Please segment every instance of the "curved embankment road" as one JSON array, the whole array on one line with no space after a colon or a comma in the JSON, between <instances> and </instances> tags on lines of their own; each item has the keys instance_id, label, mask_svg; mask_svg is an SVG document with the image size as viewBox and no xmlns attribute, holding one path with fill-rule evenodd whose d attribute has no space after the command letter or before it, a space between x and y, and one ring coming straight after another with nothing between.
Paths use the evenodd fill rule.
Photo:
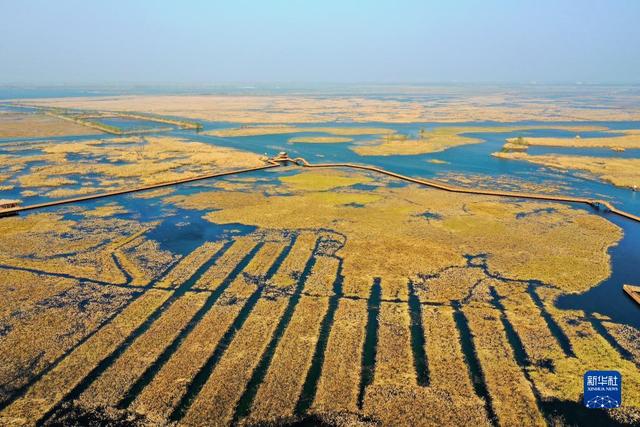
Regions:
<instances>
[{"instance_id":1,"label":"curved embankment road","mask_svg":"<svg viewBox=\"0 0 640 427\"><path fill-rule=\"evenodd\" d=\"M347 163L337 163L311 164L303 158L291 158L283 153L276 157L268 159L264 166L198 176L132 188L61 200L12 208L0 211L0 216L8 216L28 211L80 202L143 191L165 187L202 180L239 174L268 169L292 163L305 168L347 168L370 171L378 173L409 182L445 191L459 193L539 200L585 204L600 210L604 210L633 221L640 222L640 217L616 208L609 202L600 200L558 195L551 195L465 188L446 184L437 181L413 178L372 166Z\"/></svg>"}]
</instances>

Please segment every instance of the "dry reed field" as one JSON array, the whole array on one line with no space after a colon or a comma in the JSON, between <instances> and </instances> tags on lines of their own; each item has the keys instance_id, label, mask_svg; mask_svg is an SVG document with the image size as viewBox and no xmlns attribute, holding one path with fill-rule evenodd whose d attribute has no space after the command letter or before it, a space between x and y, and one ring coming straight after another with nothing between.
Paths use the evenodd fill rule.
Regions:
<instances>
[{"instance_id":1,"label":"dry reed field","mask_svg":"<svg viewBox=\"0 0 640 427\"><path fill-rule=\"evenodd\" d=\"M23 138L53 136L85 135L98 134L98 131L48 115L36 113L30 113L10 112L0 111L0 138Z\"/></svg>"},{"instance_id":2,"label":"dry reed field","mask_svg":"<svg viewBox=\"0 0 640 427\"><path fill-rule=\"evenodd\" d=\"M0 427L640 427L640 0L420 1L308 1L0 0Z\"/></svg>"},{"instance_id":3,"label":"dry reed field","mask_svg":"<svg viewBox=\"0 0 640 427\"><path fill-rule=\"evenodd\" d=\"M0 190L19 190L22 198L38 196L54 199L67 198L153 184L192 177L208 173L228 171L265 165L256 154L231 148L220 147L184 138L165 136L134 136L101 138L97 136L75 141L58 141L54 140L2 142L0 157Z\"/></svg>"},{"instance_id":4,"label":"dry reed field","mask_svg":"<svg viewBox=\"0 0 640 427\"><path fill-rule=\"evenodd\" d=\"M27 104L56 108L75 108L129 112L136 111L195 119L252 124L319 123L338 121L402 123L417 122L464 122L483 121L513 122L534 120L563 122L576 121L637 120L640 114L637 104L637 95L633 93L613 92L604 88L583 92L574 89L570 96L559 99L546 91L517 92L492 87L476 91L471 86L464 89L441 86L426 87L416 86L395 86L391 92L382 94L379 98L357 95L345 96L291 94L256 95L153 95L32 99Z\"/></svg>"},{"instance_id":5,"label":"dry reed field","mask_svg":"<svg viewBox=\"0 0 640 427\"><path fill-rule=\"evenodd\" d=\"M0 219L0 294L7 303L0 306L0 425L56 425L80 415L130 421L137 425L285 425L303 420L328 425L543 425L573 421L559 405L579 405L582 372L595 365L622 371L625 382L625 407L610 412L614 420L625 423L640 422L640 384L638 330L603 316L589 316L579 310L560 310L553 304L560 295L586 291L610 274L608 249L620 241L621 229L598 215L566 205L443 193L410 185L390 187L387 180L366 173L307 171L265 179L231 179L178 194L171 192L154 193L165 209L193 210L211 224L241 224L251 227L242 233L228 232L204 239L184 254L172 253L152 237L160 224L129 214L125 203L115 202ZM523 222L517 218L522 212L536 212Z\"/></svg>"}]
</instances>

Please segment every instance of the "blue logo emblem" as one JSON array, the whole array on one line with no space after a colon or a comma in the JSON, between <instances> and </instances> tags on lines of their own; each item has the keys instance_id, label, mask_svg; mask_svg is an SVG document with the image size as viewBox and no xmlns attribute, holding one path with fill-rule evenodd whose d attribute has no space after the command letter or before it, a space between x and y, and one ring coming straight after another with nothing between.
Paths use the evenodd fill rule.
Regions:
<instances>
[{"instance_id":1,"label":"blue logo emblem","mask_svg":"<svg viewBox=\"0 0 640 427\"><path fill-rule=\"evenodd\" d=\"M622 399L622 375L617 371L587 371L584 375L584 404L587 408L600 409L608 409L620 407Z\"/></svg>"}]
</instances>

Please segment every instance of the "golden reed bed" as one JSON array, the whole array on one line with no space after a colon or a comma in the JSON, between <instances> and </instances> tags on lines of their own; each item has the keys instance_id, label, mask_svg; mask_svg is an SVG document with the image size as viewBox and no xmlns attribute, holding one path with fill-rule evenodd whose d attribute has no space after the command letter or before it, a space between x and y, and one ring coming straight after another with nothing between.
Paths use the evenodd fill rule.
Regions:
<instances>
[{"instance_id":1,"label":"golden reed bed","mask_svg":"<svg viewBox=\"0 0 640 427\"><path fill-rule=\"evenodd\" d=\"M387 188L385 179L370 174L327 171L303 171L278 183L257 180L254 193L246 194L246 179L230 180L220 190L161 196L167 205L201 210L212 223L246 223L258 227L247 235L204 241L186 256L178 257L159 249L146 235L156 224L87 214L86 219L66 220L54 214L37 214L1 220L1 268L6 275L0 290L22 314L2 313L4 335L0 340L4 370L0 419L7 424L29 424L39 420L54 423L75 411L133 417L143 425L177 420L179 425L221 425L263 422L280 423L313 416L331 423L410 425L428 418L439 424L487 424L494 416L501 425L540 424L559 419L546 402L555 400L579 402L582 372L593 365L620 370L625 378L625 408L611 412L618 421L636 422L639 351L630 338L636 329L578 311L556 309L553 302L560 295L588 290L610 274L608 249L622 237L620 229L599 216L554 203L495 200L488 197L446 193L412 186ZM77 254L60 257L60 268L47 269L52 256L74 241ZM358 182L377 185L366 192L352 188ZM151 259L137 256L135 248L157 254ZM517 217L521 212L537 212L524 222ZM616 338L614 344L602 334L602 327ZM417 333L423 338L419 349L413 344ZM306 190L304 183L322 183ZM86 235L87 226L97 231Z\"/></svg>"}]
</instances>

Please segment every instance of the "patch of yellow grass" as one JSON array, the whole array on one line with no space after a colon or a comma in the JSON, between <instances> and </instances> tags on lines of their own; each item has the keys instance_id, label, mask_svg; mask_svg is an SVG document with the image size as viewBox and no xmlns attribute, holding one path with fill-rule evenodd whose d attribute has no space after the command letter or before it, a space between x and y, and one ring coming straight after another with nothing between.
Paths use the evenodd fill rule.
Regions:
<instances>
[{"instance_id":1,"label":"patch of yellow grass","mask_svg":"<svg viewBox=\"0 0 640 427\"><path fill-rule=\"evenodd\" d=\"M511 142L508 142L503 145L502 150L504 152L526 152L528 147L528 146L524 144Z\"/></svg>"},{"instance_id":2,"label":"patch of yellow grass","mask_svg":"<svg viewBox=\"0 0 640 427\"><path fill-rule=\"evenodd\" d=\"M334 323L328 340L322 371L312 409L318 412L356 412L360 380L361 359L367 316L367 301L342 299L335 314Z\"/></svg>"},{"instance_id":3,"label":"patch of yellow grass","mask_svg":"<svg viewBox=\"0 0 640 427\"><path fill-rule=\"evenodd\" d=\"M531 369L530 374L535 384L537 389L544 398L557 397L553 391L554 385L548 381L554 376L552 370L556 363L567 358L542 316L541 311L535 304L527 291L526 284L506 282L495 286L496 292L501 298L501 303L505 308L507 317L517 333L532 364L537 369Z\"/></svg>"},{"instance_id":4,"label":"patch of yellow grass","mask_svg":"<svg viewBox=\"0 0 640 427\"><path fill-rule=\"evenodd\" d=\"M447 269L435 277L417 281L416 286L416 293L421 301L426 301L432 303L448 304L451 301L456 301L461 300L466 297L474 284L480 280L485 278L485 274L480 268L456 267L451 266Z\"/></svg>"},{"instance_id":5,"label":"patch of yellow grass","mask_svg":"<svg viewBox=\"0 0 640 427\"><path fill-rule=\"evenodd\" d=\"M55 188L45 194L49 198L62 198L114 190L145 184L152 184L204 174L265 165L258 155L240 150L225 148L181 138L150 136L145 138L134 137L68 142L53 142L45 144L42 148L44 154L33 156L0 156L0 166L14 164L18 166L17 172L26 169L30 161L44 161L44 165L31 168L28 173L19 177L16 182L23 188L36 189ZM98 175L98 183L77 188L68 188L79 183L68 176L79 175ZM67 156L71 154L82 156L80 160L68 161Z\"/></svg>"},{"instance_id":6,"label":"patch of yellow grass","mask_svg":"<svg viewBox=\"0 0 640 427\"><path fill-rule=\"evenodd\" d=\"M155 360L177 335L180 331L191 319L197 310L201 308L207 298L207 294L188 293L170 306L163 315L122 354L80 397L81 402L88 407L103 406L109 406L114 407L148 366L149 361Z\"/></svg>"},{"instance_id":7,"label":"patch of yellow grass","mask_svg":"<svg viewBox=\"0 0 640 427\"><path fill-rule=\"evenodd\" d=\"M95 208L90 210L83 211L83 214L88 217L96 217L105 218L110 217L117 214L123 214L128 212L123 206L117 203L113 202Z\"/></svg>"},{"instance_id":8,"label":"patch of yellow grass","mask_svg":"<svg viewBox=\"0 0 640 427\"><path fill-rule=\"evenodd\" d=\"M313 269L310 274L305 283L305 292L311 295L315 296L330 297L333 293L333 285L338 272L339 260L333 257L318 256Z\"/></svg>"},{"instance_id":9,"label":"patch of yellow grass","mask_svg":"<svg viewBox=\"0 0 640 427\"><path fill-rule=\"evenodd\" d=\"M478 302L464 308L464 312L472 333L477 356L481 364L485 382L492 399L492 404L501 425L533 425L546 426L544 419L537 406L535 397L531 385L516 362L500 317L500 312L483 302Z\"/></svg>"},{"instance_id":10,"label":"patch of yellow grass","mask_svg":"<svg viewBox=\"0 0 640 427\"><path fill-rule=\"evenodd\" d=\"M170 296L170 292L154 290L150 290L136 300L111 322L78 347L58 365L39 380L33 387L29 388L24 398L16 401L4 409L0 415L0 420L4 423L13 423L17 422L25 424L41 418L58 403L61 398L72 390L105 356L111 352L158 307Z\"/></svg>"},{"instance_id":11,"label":"patch of yellow grass","mask_svg":"<svg viewBox=\"0 0 640 427\"><path fill-rule=\"evenodd\" d=\"M382 302L380 306L378 340L376 349L375 372L373 386L400 386L417 385L416 374L413 363L413 355L411 351L411 343L410 328L411 320L409 316L408 304Z\"/></svg>"},{"instance_id":12,"label":"patch of yellow grass","mask_svg":"<svg viewBox=\"0 0 640 427\"><path fill-rule=\"evenodd\" d=\"M33 197L38 195L39 193L35 191L31 190L24 190L26 191L21 191L21 196L25 198L29 197Z\"/></svg>"},{"instance_id":13,"label":"patch of yellow grass","mask_svg":"<svg viewBox=\"0 0 640 427\"><path fill-rule=\"evenodd\" d=\"M551 137L527 137L523 138L525 144L532 146L572 147L581 148L597 148L628 149L635 149L640 148L640 129L632 129L630 130L618 130L606 132L614 134L622 133L622 136L607 136L583 138L577 136L573 138Z\"/></svg>"},{"instance_id":14,"label":"patch of yellow grass","mask_svg":"<svg viewBox=\"0 0 640 427\"><path fill-rule=\"evenodd\" d=\"M77 181L62 177L58 177L44 176L40 174L30 174L28 175L24 175L19 178L18 181L21 187L26 188L32 187L37 188L58 187L66 185L72 185L77 184Z\"/></svg>"},{"instance_id":15,"label":"patch of yellow grass","mask_svg":"<svg viewBox=\"0 0 640 427\"><path fill-rule=\"evenodd\" d=\"M229 273L256 244L255 236L249 237L242 237L235 239L232 246L222 254L222 256L205 272L194 286L195 289L208 290L215 290L222 282ZM250 266L255 269L255 264Z\"/></svg>"},{"instance_id":16,"label":"patch of yellow grass","mask_svg":"<svg viewBox=\"0 0 640 427\"><path fill-rule=\"evenodd\" d=\"M116 251L116 255L120 261L121 265L127 270L132 277L132 284L137 285L143 285L151 281L154 277L158 277L167 266L171 265L176 261L177 257L170 252L161 249L159 244L155 241L146 239L138 239L124 245Z\"/></svg>"},{"instance_id":17,"label":"patch of yellow grass","mask_svg":"<svg viewBox=\"0 0 640 427\"><path fill-rule=\"evenodd\" d=\"M166 187L168 188L161 188L154 190L147 191L135 193L133 197L144 199L149 199L153 198L166 196L171 194L175 192L175 188Z\"/></svg>"},{"instance_id":18,"label":"patch of yellow grass","mask_svg":"<svg viewBox=\"0 0 640 427\"><path fill-rule=\"evenodd\" d=\"M289 95L159 95L87 97L29 100L29 104L52 107L131 112L140 111L163 115L223 122L248 123L323 123L336 121L401 123L494 121L501 122L536 121L635 121L640 117L640 110L634 103L638 97L625 90L614 94L606 88L598 89L591 88L587 91L575 90L571 97L566 97L560 103L554 93L535 91L520 91L516 94L510 90L495 88L489 93L481 89L453 87L412 86L408 87L395 87L384 92L391 95L405 94L409 96L404 100L393 97L375 98L357 95L319 96L311 94ZM416 95L427 96L416 100Z\"/></svg>"},{"instance_id":19,"label":"patch of yellow grass","mask_svg":"<svg viewBox=\"0 0 640 427\"><path fill-rule=\"evenodd\" d=\"M428 357L434 356L436 363L442 363L442 357L448 358L447 362L458 362L459 372L451 373L452 366L445 367L450 378L434 377L428 387L417 386L416 381L409 332L410 321L406 303L388 303L382 302L381 306L374 378L374 383L366 389L366 393L363 410L365 414L381 421L382 425L393 425L397 419L408 425L419 425L421 421L427 419L438 425L486 425L487 421L482 404L473 391L458 343L455 339L457 333L452 317L445 325L433 324L425 326L429 332L449 325L448 331L453 333L440 341L432 341L432 335L426 334ZM458 353L443 355L449 349ZM444 348L438 346L443 340ZM443 332L435 332L436 337ZM442 373L436 369L436 374Z\"/></svg>"},{"instance_id":20,"label":"patch of yellow grass","mask_svg":"<svg viewBox=\"0 0 640 427\"><path fill-rule=\"evenodd\" d=\"M631 354L635 363L640 365L640 330L634 327L629 325L616 323L608 321L602 321L603 325L611 334L619 344Z\"/></svg>"},{"instance_id":21,"label":"patch of yellow grass","mask_svg":"<svg viewBox=\"0 0 640 427\"><path fill-rule=\"evenodd\" d=\"M185 339L172 358L167 362L150 383L135 400L132 407L138 412L145 414L158 421L165 422L173 409L186 390L189 383L205 363L226 331L238 314L247 298L256 290L255 284L250 282L250 277L263 276L268 270L282 245L278 243L272 243L264 246L255 256L244 271L247 275L239 275L222 295L214 307L206 313L202 319Z\"/></svg>"},{"instance_id":22,"label":"patch of yellow grass","mask_svg":"<svg viewBox=\"0 0 640 427\"><path fill-rule=\"evenodd\" d=\"M576 170L588 172L607 182L620 187L636 188L640 187L640 159L626 158L604 157L576 156L548 154L544 155L531 155L524 153L509 153L500 152L492 154L496 157L504 159L524 161L563 170Z\"/></svg>"},{"instance_id":23,"label":"patch of yellow grass","mask_svg":"<svg viewBox=\"0 0 640 427\"><path fill-rule=\"evenodd\" d=\"M289 143L299 143L320 144L324 144L343 143L350 142L354 140L352 138L342 137L314 137L308 136L310 137L295 137L288 140Z\"/></svg>"},{"instance_id":24,"label":"patch of yellow grass","mask_svg":"<svg viewBox=\"0 0 640 427\"><path fill-rule=\"evenodd\" d=\"M279 179L288 187L295 190L322 191L330 190L342 187L346 187L358 184L366 184L375 181L371 178L364 175L357 176L353 175L336 173L316 172L312 171L307 173L300 173L293 175L282 177Z\"/></svg>"},{"instance_id":25,"label":"patch of yellow grass","mask_svg":"<svg viewBox=\"0 0 640 427\"><path fill-rule=\"evenodd\" d=\"M611 244L622 237L622 229L599 217L564 205L526 202L521 204L521 208L553 207L555 212L543 215L529 216L525 222L517 220L515 211L508 208L505 203L493 199L493 201L467 204L467 215L446 218L439 222L434 222L435 226L441 226L469 242L476 242L469 246L463 245L468 253L482 253L489 248L490 256L488 262L490 268L502 272L509 278L528 280L535 278L552 283L566 291L577 291L581 289L580 284L590 283L594 285L608 276L610 272L609 257L607 251ZM498 247L505 249L510 246L512 250L494 250ZM583 238L588 240L590 245L585 245ZM516 229L520 230L517 235L512 232ZM536 249L532 250L534 244Z\"/></svg>"},{"instance_id":26,"label":"patch of yellow grass","mask_svg":"<svg viewBox=\"0 0 640 427\"><path fill-rule=\"evenodd\" d=\"M205 264L222 246L224 242L205 242L184 257L180 259L176 266L171 269L166 276L157 282L156 286L162 288L167 287L171 288L176 287L187 281L193 273Z\"/></svg>"},{"instance_id":27,"label":"patch of yellow grass","mask_svg":"<svg viewBox=\"0 0 640 427\"><path fill-rule=\"evenodd\" d=\"M59 188L45 192L45 196L51 198L59 198L63 199L87 195L97 194L108 191L117 189L113 187L104 187L82 186L82 187L73 189L65 188Z\"/></svg>"},{"instance_id":28,"label":"patch of yellow grass","mask_svg":"<svg viewBox=\"0 0 640 427\"><path fill-rule=\"evenodd\" d=\"M445 397L444 402L452 406L451 410L445 412L471 418L477 420L474 425L484 425L488 423L483 405L485 403L475 393L461 347L460 334L453 316L453 309L446 305L437 307L433 306L422 305L422 315L431 387L441 390Z\"/></svg>"},{"instance_id":29,"label":"patch of yellow grass","mask_svg":"<svg viewBox=\"0 0 640 427\"><path fill-rule=\"evenodd\" d=\"M3 302L0 308L0 326L4 332L0 343L0 352L2 359L0 366L0 376L3 386L0 392L0 397L3 401L45 369L51 366L52 362L69 350L88 334L97 328L115 311L122 307L132 295L133 291L119 288L106 288L102 286L87 284L80 286L78 280L47 276L21 271L2 269L1 273L3 278L0 284L0 292Z\"/></svg>"},{"instance_id":30,"label":"patch of yellow grass","mask_svg":"<svg viewBox=\"0 0 640 427\"><path fill-rule=\"evenodd\" d=\"M0 112L0 138L21 138L44 137L59 136L82 135L89 135L99 133L98 131L86 127L44 114L40 114L13 112Z\"/></svg>"},{"instance_id":31,"label":"patch of yellow grass","mask_svg":"<svg viewBox=\"0 0 640 427\"><path fill-rule=\"evenodd\" d=\"M213 351L226 330L240 310L240 304L219 305L211 309L195 327L175 353L156 375L153 380L143 390L132 405L132 409L160 423L166 423L169 415L184 393L187 386L203 365L208 357ZM230 300L235 297L234 291L237 289L233 286L231 291L222 295L223 300Z\"/></svg>"},{"instance_id":32,"label":"patch of yellow grass","mask_svg":"<svg viewBox=\"0 0 640 427\"><path fill-rule=\"evenodd\" d=\"M22 217L4 218L0 223L0 262L11 265L36 269L50 272L63 273L121 284L125 280L122 273L116 266L112 258L113 249L107 247L109 243L147 228L133 220L107 219L96 217L84 220L80 224L70 220L63 220L60 215L50 214L33 214Z\"/></svg>"},{"instance_id":33,"label":"patch of yellow grass","mask_svg":"<svg viewBox=\"0 0 640 427\"><path fill-rule=\"evenodd\" d=\"M256 421L274 421L285 416L293 416L297 400L301 393L307 372L310 367L322 319L328 307L328 302L327 298L302 297L296 307L295 313L284 334L277 348L268 371L257 393L249 418Z\"/></svg>"},{"instance_id":34,"label":"patch of yellow grass","mask_svg":"<svg viewBox=\"0 0 640 427\"><path fill-rule=\"evenodd\" d=\"M288 292L292 292L307 263L311 256L316 243L317 238L314 233L305 232L300 234L296 240L295 244L290 252L274 276L271 281L274 287Z\"/></svg>"},{"instance_id":35,"label":"patch of yellow grass","mask_svg":"<svg viewBox=\"0 0 640 427\"><path fill-rule=\"evenodd\" d=\"M236 334L226 351L229 357L223 357L195 399L182 421L187 425L201 425L230 424L232 419L235 407L245 389L253 371L260 359L259 355L263 353L288 303L288 297L262 298L258 301L244 325Z\"/></svg>"},{"instance_id":36,"label":"patch of yellow grass","mask_svg":"<svg viewBox=\"0 0 640 427\"><path fill-rule=\"evenodd\" d=\"M330 228L350 236L341 252L345 257L345 293L366 297L373 277L389 277L389 271L396 277L415 277L418 273L430 274L450 265L465 266L462 253L490 253L488 263L492 270L501 272L509 277L526 280L537 279L553 283L567 290L577 291L584 290L607 277L610 271L607 249L622 236L620 229L602 218L561 204L538 202L517 203L489 197L452 194L411 185L400 188L379 188L365 192L337 188L330 192L294 190L284 195L265 196L258 193L248 194L240 191L210 192L174 197L167 200L185 208L216 210L204 215L208 220L218 223L241 223L276 229ZM541 208L554 208L549 212L542 212L523 221L517 218L518 213ZM440 219L426 219L422 215L426 209L439 214ZM361 203L366 208L354 208L353 203ZM356 181L368 175L354 174ZM318 171L300 173L318 175Z\"/></svg>"},{"instance_id":37,"label":"patch of yellow grass","mask_svg":"<svg viewBox=\"0 0 640 427\"><path fill-rule=\"evenodd\" d=\"M439 127L428 130L421 130L416 139L402 134L385 135L377 140L350 148L355 152L362 156L415 155L440 152L457 146L482 143L482 139L462 135L469 133L494 133L546 128L563 129L574 129L581 128L576 126L548 125L540 125L536 126L524 126L518 127L512 126L490 127L486 126L452 127ZM589 130L593 127L585 126L584 129Z\"/></svg>"}]
</instances>

